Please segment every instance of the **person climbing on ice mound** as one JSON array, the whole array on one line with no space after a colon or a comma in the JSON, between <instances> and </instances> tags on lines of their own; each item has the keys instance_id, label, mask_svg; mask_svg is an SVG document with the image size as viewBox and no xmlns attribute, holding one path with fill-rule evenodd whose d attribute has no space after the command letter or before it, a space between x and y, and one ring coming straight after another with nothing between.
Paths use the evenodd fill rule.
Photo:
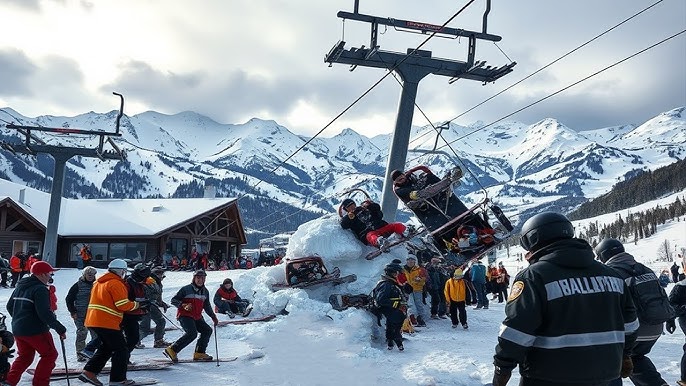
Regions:
<instances>
[{"instance_id":1,"label":"person climbing on ice mound","mask_svg":"<svg viewBox=\"0 0 686 386\"><path fill-rule=\"evenodd\" d=\"M352 231L358 239L367 245L371 245L383 250L388 241L389 236L395 233L401 238L406 236L406 228L404 224L398 222L388 223L383 220L383 214L379 204L369 200L365 201L358 207L353 199L347 198L341 203L341 227Z\"/></svg>"}]
</instances>

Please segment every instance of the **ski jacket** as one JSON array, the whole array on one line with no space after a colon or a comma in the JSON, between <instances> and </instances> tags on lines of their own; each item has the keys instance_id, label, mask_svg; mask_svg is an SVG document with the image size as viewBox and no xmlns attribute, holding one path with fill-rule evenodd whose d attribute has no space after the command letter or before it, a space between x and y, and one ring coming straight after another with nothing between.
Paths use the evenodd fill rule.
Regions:
<instances>
[{"instance_id":1,"label":"ski jacket","mask_svg":"<svg viewBox=\"0 0 686 386\"><path fill-rule=\"evenodd\" d=\"M449 278L445 271L443 267L439 266L434 266L433 264L429 264L426 269L428 275L428 279L427 283L430 291L433 293L440 293L444 288L446 282Z\"/></svg>"},{"instance_id":2,"label":"ski jacket","mask_svg":"<svg viewBox=\"0 0 686 386\"><path fill-rule=\"evenodd\" d=\"M379 204L373 202L369 202L363 205L357 206L353 212L355 216L351 219L347 214L342 217L340 222L343 229L350 229L356 236L356 237L366 245L368 242L366 238L367 233L373 230L380 228L388 224L383 219L383 214Z\"/></svg>"},{"instance_id":3,"label":"ski jacket","mask_svg":"<svg viewBox=\"0 0 686 386\"><path fill-rule=\"evenodd\" d=\"M34 275L20 279L7 302L7 309L12 319L12 333L16 336L33 336L48 332L50 328L54 329L58 334L64 334L66 330L65 326L58 321L55 315L51 310L49 288Z\"/></svg>"},{"instance_id":4,"label":"ski jacket","mask_svg":"<svg viewBox=\"0 0 686 386\"><path fill-rule=\"evenodd\" d=\"M415 265L412 267L405 265L404 268L407 281L412 287L414 292L422 292L428 276L426 270L422 267Z\"/></svg>"},{"instance_id":5,"label":"ski jacket","mask_svg":"<svg viewBox=\"0 0 686 386\"><path fill-rule=\"evenodd\" d=\"M145 290L145 284L137 281L130 275L125 281L126 286L128 294L128 299L135 302L139 303L148 300ZM126 311L126 314L138 316L146 315L147 310L137 308L132 310Z\"/></svg>"},{"instance_id":6,"label":"ski jacket","mask_svg":"<svg viewBox=\"0 0 686 386\"><path fill-rule=\"evenodd\" d=\"M402 324L406 316L407 299L400 286L392 277L382 275L381 280L376 285L373 291L374 302L379 306L381 312L386 318L388 323Z\"/></svg>"},{"instance_id":7,"label":"ski jacket","mask_svg":"<svg viewBox=\"0 0 686 386\"><path fill-rule=\"evenodd\" d=\"M466 284L464 280L460 279L451 278L446 281L444 292L446 301L460 302L466 300Z\"/></svg>"},{"instance_id":8,"label":"ski jacket","mask_svg":"<svg viewBox=\"0 0 686 386\"><path fill-rule=\"evenodd\" d=\"M83 320L86 316L92 288L94 282L88 282L82 276L69 290L65 300L67 308L72 315L76 314L77 317Z\"/></svg>"},{"instance_id":9,"label":"ski jacket","mask_svg":"<svg viewBox=\"0 0 686 386\"><path fill-rule=\"evenodd\" d=\"M84 247L81 248L80 253L81 257L83 261L90 261L92 258L92 253L90 249L84 246Z\"/></svg>"},{"instance_id":10,"label":"ski jacket","mask_svg":"<svg viewBox=\"0 0 686 386\"><path fill-rule=\"evenodd\" d=\"M213 300L215 306L219 307L226 301L233 303L238 302L242 300L235 289L233 287L229 290L222 286L216 291Z\"/></svg>"},{"instance_id":11,"label":"ski jacket","mask_svg":"<svg viewBox=\"0 0 686 386\"><path fill-rule=\"evenodd\" d=\"M127 288L123 279L113 272L107 272L95 281L91 291L91 295L84 325L87 327L97 327L114 330L120 330L120 326L124 312L134 310L140 307L138 302L129 300Z\"/></svg>"},{"instance_id":12,"label":"ski jacket","mask_svg":"<svg viewBox=\"0 0 686 386\"><path fill-rule=\"evenodd\" d=\"M487 280L486 275L486 267L480 262L482 261L477 261L476 263L471 266L471 281L474 283L478 283L485 284Z\"/></svg>"},{"instance_id":13,"label":"ski jacket","mask_svg":"<svg viewBox=\"0 0 686 386\"><path fill-rule=\"evenodd\" d=\"M677 317L686 318L686 280L682 280L677 282L670 292L669 297L670 304L674 307Z\"/></svg>"},{"instance_id":14,"label":"ski jacket","mask_svg":"<svg viewBox=\"0 0 686 386\"><path fill-rule=\"evenodd\" d=\"M622 358L629 355L636 336L635 332L639 325L634 304L626 284L615 270L595 260L592 248L586 241L579 239L568 239L555 242L534 253L537 259L528 267L519 272L515 279L505 308L506 316L501 326L493 364L503 369L513 369L518 363L522 377L543 380L548 382L589 383L613 380L619 378Z\"/></svg>"},{"instance_id":15,"label":"ski jacket","mask_svg":"<svg viewBox=\"0 0 686 386\"><path fill-rule=\"evenodd\" d=\"M402 201L407 202L416 199L416 193L420 190L441 181L441 179L432 173L426 173L424 177L420 181L414 177L408 176L406 184L400 185L394 184L393 188L394 192Z\"/></svg>"},{"instance_id":16,"label":"ski jacket","mask_svg":"<svg viewBox=\"0 0 686 386\"><path fill-rule=\"evenodd\" d=\"M195 320L202 318L202 313L203 309L212 319L217 318L210 303L209 297L209 293L205 286L199 287L192 283L180 288L176 295L171 300L171 304L177 307L177 319L181 317L189 317ZM190 305L189 310L186 309L187 305Z\"/></svg>"},{"instance_id":17,"label":"ski jacket","mask_svg":"<svg viewBox=\"0 0 686 386\"><path fill-rule=\"evenodd\" d=\"M654 273L651 269L640 263L636 262L633 256L625 252L623 252L611 257L605 264L615 269L624 281L633 276L632 271L636 272L636 276L640 276L646 274L650 274L651 280L658 280ZM641 321L641 316L639 313L639 323L640 325L637 331L637 336L636 341L655 341L662 335L663 329L663 323L655 324L649 324ZM633 299L635 305L638 299Z\"/></svg>"},{"instance_id":18,"label":"ski jacket","mask_svg":"<svg viewBox=\"0 0 686 386\"><path fill-rule=\"evenodd\" d=\"M10 259L10 267L12 272L14 272L21 273L23 269L22 270L21 264L21 260L17 255L13 255Z\"/></svg>"}]
</instances>

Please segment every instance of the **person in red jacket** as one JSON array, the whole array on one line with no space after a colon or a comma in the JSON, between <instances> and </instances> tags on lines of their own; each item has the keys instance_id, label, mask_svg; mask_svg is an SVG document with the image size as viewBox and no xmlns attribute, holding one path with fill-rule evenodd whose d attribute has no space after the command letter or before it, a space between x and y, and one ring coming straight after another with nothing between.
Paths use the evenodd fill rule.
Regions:
<instances>
[{"instance_id":1,"label":"person in red jacket","mask_svg":"<svg viewBox=\"0 0 686 386\"><path fill-rule=\"evenodd\" d=\"M195 270L191 284L181 287L177 293L171 300L171 304L178 308L177 314L177 318L185 334L164 350L164 355L174 362L178 362L177 354L184 348L190 344L197 336L200 332L200 337L196 345L193 360L198 361L210 361L214 359L205 352L212 333L212 328L205 321L202 316L203 309L210 316L215 326L217 325L218 321L217 317L212 308L209 298L209 292L204 284L206 279L207 273L203 270Z\"/></svg>"}]
</instances>

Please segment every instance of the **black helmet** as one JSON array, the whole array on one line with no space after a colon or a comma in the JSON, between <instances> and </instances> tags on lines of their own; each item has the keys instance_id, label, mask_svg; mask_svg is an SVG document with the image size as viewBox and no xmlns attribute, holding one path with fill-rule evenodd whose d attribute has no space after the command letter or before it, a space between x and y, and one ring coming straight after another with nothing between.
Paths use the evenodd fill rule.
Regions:
<instances>
[{"instance_id":1,"label":"black helmet","mask_svg":"<svg viewBox=\"0 0 686 386\"><path fill-rule=\"evenodd\" d=\"M536 215L527 220L524 224L521 231L520 244L525 250L533 252L560 239L569 239L573 238L574 232L574 228L571 222L562 214L553 212L545 212Z\"/></svg>"},{"instance_id":2,"label":"black helmet","mask_svg":"<svg viewBox=\"0 0 686 386\"><path fill-rule=\"evenodd\" d=\"M151 275L151 271L149 267L141 263L139 263L134 266L133 272L131 276L134 280L138 282L142 281L146 279Z\"/></svg>"},{"instance_id":3,"label":"black helmet","mask_svg":"<svg viewBox=\"0 0 686 386\"><path fill-rule=\"evenodd\" d=\"M611 238L605 238L596 246L594 250L599 260L604 263L608 261L612 257L616 255L625 251L623 244L619 241L615 239Z\"/></svg>"},{"instance_id":4,"label":"black helmet","mask_svg":"<svg viewBox=\"0 0 686 386\"><path fill-rule=\"evenodd\" d=\"M206 272L202 269L197 269L199 270L194 271L193 276L203 276L203 277L207 276Z\"/></svg>"},{"instance_id":5,"label":"black helmet","mask_svg":"<svg viewBox=\"0 0 686 386\"><path fill-rule=\"evenodd\" d=\"M347 198L342 201L341 207L344 209L351 205L355 203L355 201L349 198Z\"/></svg>"},{"instance_id":6,"label":"black helmet","mask_svg":"<svg viewBox=\"0 0 686 386\"><path fill-rule=\"evenodd\" d=\"M399 264L393 263L389 263L391 264L387 264L384 268L384 274L390 276L391 276L395 273L399 273L403 271L403 269Z\"/></svg>"}]
</instances>

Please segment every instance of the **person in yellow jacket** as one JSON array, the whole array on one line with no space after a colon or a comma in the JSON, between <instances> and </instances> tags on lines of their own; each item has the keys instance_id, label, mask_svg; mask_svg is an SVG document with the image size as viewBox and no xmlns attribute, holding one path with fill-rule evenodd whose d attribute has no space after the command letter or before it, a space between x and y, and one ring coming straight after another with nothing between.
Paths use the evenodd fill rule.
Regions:
<instances>
[{"instance_id":1,"label":"person in yellow jacket","mask_svg":"<svg viewBox=\"0 0 686 386\"><path fill-rule=\"evenodd\" d=\"M120 327L124 312L137 310L141 308L145 309L149 307L149 302L139 302L129 300L128 293L124 280L127 270L127 263L121 259L113 259L108 266L108 272L96 280L92 287L90 299L84 324L99 337L102 343L93 356L86 364L83 372L79 375L79 380L97 386L103 386L97 376L111 357L110 385L126 385L132 383L127 378L127 366L129 359L129 352L125 338Z\"/></svg>"},{"instance_id":2,"label":"person in yellow jacket","mask_svg":"<svg viewBox=\"0 0 686 386\"><path fill-rule=\"evenodd\" d=\"M406 260L406 264L404 267L404 271L408 284L412 285L413 291L409 298L409 307L410 319L413 319L412 316L416 316L416 326L421 327L427 326L424 318L427 314L426 307L423 300L423 292L428 276L426 269L418 265L416 257L410 255Z\"/></svg>"},{"instance_id":3,"label":"person in yellow jacket","mask_svg":"<svg viewBox=\"0 0 686 386\"><path fill-rule=\"evenodd\" d=\"M458 268L454 272L453 277L446 282L444 292L452 324L452 328L456 328L459 322L465 330L468 328L465 302L466 286L462 269Z\"/></svg>"}]
</instances>

